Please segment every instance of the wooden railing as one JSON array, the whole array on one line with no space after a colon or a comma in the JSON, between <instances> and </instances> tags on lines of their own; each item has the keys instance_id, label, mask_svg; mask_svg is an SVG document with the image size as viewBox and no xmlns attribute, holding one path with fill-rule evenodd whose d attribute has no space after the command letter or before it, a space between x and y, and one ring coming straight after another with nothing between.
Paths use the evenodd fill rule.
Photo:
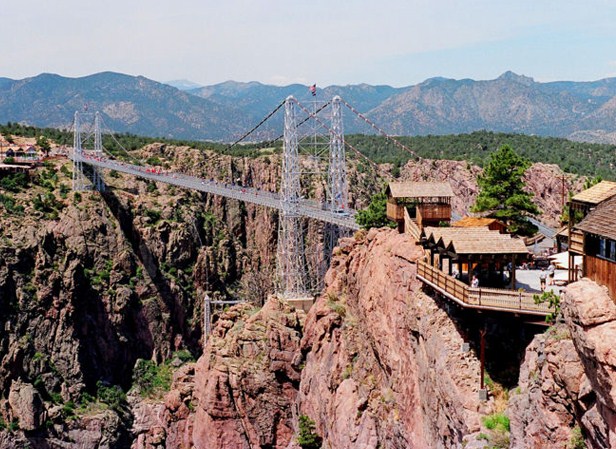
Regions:
<instances>
[{"instance_id":1,"label":"wooden railing","mask_svg":"<svg viewBox=\"0 0 616 449\"><path fill-rule=\"evenodd\" d=\"M537 315L547 315L554 311L545 303L536 304L534 300L534 293L519 291L488 288L481 287L473 288L423 261L417 261L417 277L423 282L431 286L446 296L465 307L481 309L498 310Z\"/></svg>"},{"instance_id":2,"label":"wooden railing","mask_svg":"<svg viewBox=\"0 0 616 449\"><path fill-rule=\"evenodd\" d=\"M417 241L419 241L421 236L421 231L419 227L415 222L410 216L407 208L404 208L404 215L405 233L410 235Z\"/></svg>"}]
</instances>

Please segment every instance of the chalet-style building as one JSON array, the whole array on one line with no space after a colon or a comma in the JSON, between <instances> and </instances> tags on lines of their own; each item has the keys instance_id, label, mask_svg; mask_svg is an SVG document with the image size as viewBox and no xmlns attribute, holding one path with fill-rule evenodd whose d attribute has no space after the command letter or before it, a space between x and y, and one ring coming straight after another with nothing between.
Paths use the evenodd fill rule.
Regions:
<instances>
[{"instance_id":1,"label":"chalet-style building","mask_svg":"<svg viewBox=\"0 0 616 449\"><path fill-rule=\"evenodd\" d=\"M391 182L387 188L387 218L398 223L398 232L409 232L417 239L419 239L421 231L425 226L437 226L451 223L451 204L454 193L449 183L445 182Z\"/></svg>"},{"instance_id":2,"label":"chalet-style building","mask_svg":"<svg viewBox=\"0 0 616 449\"><path fill-rule=\"evenodd\" d=\"M610 198L598 204L596 208L588 213L586 217L575 226L574 231L582 234L583 250L583 276L591 279L600 285L605 285L608 289L611 297L616 301L616 194Z\"/></svg>"},{"instance_id":3,"label":"chalet-style building","mask_svg":"<svg viewBox=\"0 0 616 449\"><path fill-rule=\"evenodd\" d=\"M575 267L574 258L575 255L585 255L585 233L577 226L593 209L597 208L600 204L616 195L616 182L607 181L603 181L585 190L572 197L569 203L569 222L568 226L569 234L569 265L569 282L577 280L578 267Z\"/></svg>"}]
</instances>

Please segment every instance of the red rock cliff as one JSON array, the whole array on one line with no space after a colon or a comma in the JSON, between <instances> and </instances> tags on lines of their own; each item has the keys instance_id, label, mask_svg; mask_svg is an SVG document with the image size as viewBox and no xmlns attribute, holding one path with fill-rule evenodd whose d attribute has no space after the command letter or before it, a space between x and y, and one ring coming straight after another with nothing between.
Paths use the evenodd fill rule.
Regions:
<instances>
[{"instance_id":1,"label":"red rock cliff","mask_svg":"<svg viewBox=\"0 0 616 449\"><path fill-rule=\"evenodd\" d=\"M353 448L408 448L459 447L465 436L478 430L480 425L477 376L479 363L472 353L461 351L463 340L452 321L433 299L421 292L419 283L415 280L416 262L422 251L407 237L388 230L373 230L366 234L358 233L357 238L343 240L328 272L326 290L308 314L301 350L305 358L299 393L299 411L316 421L318 433L324 437L324 446L338 449Z\"/></svg>"}]
</instances>

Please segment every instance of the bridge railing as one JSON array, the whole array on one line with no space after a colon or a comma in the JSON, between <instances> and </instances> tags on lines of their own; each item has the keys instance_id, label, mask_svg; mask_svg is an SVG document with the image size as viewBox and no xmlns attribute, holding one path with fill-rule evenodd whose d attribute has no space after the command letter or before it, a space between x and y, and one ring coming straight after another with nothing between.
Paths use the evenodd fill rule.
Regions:
<instances>
[{"instance_id":1,"label":"bridge railing","mask_svg":"<svg viewBox=\"0 0 616 449\"><path fill-rule=\"evenodd\" d=\"M471 287L423 261L417 261L417 277L423 282L431 286L446 296L465 307L480 309L498 310L537 315L547 315L554 311L546 303L536 304L534 299L535 293L523 291L509 290L480 287Z\"/></svg>"}]
</instances>

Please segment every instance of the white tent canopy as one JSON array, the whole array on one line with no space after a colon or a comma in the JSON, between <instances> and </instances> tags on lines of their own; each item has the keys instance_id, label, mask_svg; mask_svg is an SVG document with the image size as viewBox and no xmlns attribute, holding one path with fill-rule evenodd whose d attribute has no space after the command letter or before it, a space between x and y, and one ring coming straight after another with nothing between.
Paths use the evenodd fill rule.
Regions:
<instances>
[{"instance_id":1,"label":"white tent canopy","mask_svg":"<svg viewBox=\"0 0 616 449\"><path fill-rule=\"evenodd\" d=\"M569 252L567 251L552 255L548 257L557 268L565 269L569 269ZM574 256L574 266L581 267L583 262L583 256Z\"/></svg>"}]
</instances>

